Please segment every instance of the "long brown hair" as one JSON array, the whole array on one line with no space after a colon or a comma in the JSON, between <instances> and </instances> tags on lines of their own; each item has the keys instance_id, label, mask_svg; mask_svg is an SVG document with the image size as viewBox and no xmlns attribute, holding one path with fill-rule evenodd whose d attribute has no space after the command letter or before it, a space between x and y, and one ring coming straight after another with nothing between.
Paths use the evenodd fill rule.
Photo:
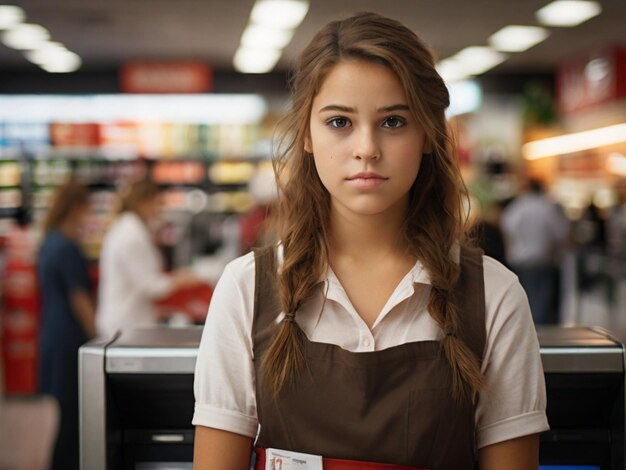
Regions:
<instances>
[{"instance_id":1,"label":"long brown hair","mask_svg":"<svg viewBox=\"0 0 626 470\"><path fill-rule=\"evenodd\" d=\"M159 195L160 190L158 185L148 178L144 178L130 183L129 185L121 190L119 196L118 214L127 211L136 212L139 205L144 202L151 200Z\"/></svg>"},{"instance_id":2,"label":"long brown hair","mask_svg":"<svg viewBox=\"0 0 626 470\"><path fill-rule=\"evenodd\" d=\"M75 209L88 203L89 193L88 189L74 179L71 179L64 184L56 188L52 196L50 207L44 219L43 226L44 233L48 233L53 230L59 227Z\"/></svg>"},{"instance_id":3,"label":"long brown hair","mask_svg":"<svg viewBox=\"0 0 626 470\"><path fill-rule=\"evenodd\" d=\"M305 150L305 140L309 134L309 122L313 100L331 69L343 60L358 59L383 64L397 75L404 89L412 114L425 130L427 146L433 151L423 157L418 175L410 191L409 206L404 226L404 234L411 254L422 262L430 275L432 286L428 306L429 313L443 331L442 349L452 369L452 392L456 399L474 399L483 382L478 359L464 342L457 337L459 320L452 293L461 269L450 254L455 243L464 243L466 228L463 200L467 193L459 171L445 117L445 110L449 104L449 94L443 81L435 69L433 57L427 46L409 29L397 21L372 13L361 13L343 20L331 22L319 31L302 53L291 81L292 103L290 111L279 123L278 146L274 161L277 182L281 195L277 212L277 234L283 245L284 259L277 278L280 301L285 317L264 359L263 367L269 387L275 397L285 383L294 380L303 365L303 333L294 322L294 317L322 275L328 262L328 240L330 197L318 176L313 159Z\"/></svg>"}]
</instances>

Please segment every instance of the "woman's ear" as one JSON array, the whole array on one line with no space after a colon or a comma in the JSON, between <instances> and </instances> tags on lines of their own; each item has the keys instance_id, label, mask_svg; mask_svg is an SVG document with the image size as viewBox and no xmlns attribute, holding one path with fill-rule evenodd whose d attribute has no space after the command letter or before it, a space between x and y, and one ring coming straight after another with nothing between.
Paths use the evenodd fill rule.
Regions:
<instances>
[{"instance_id":1,"label":"woman's ear","mask_svg":"<svg viewBox=\"0 0 626 470\"><path fill-rule=\"evenodd\" d=\"M305 137L304 146L304 151L310 154L314 153L313 152L311 139L309 134Z\"/></svg>"}]
</instances>

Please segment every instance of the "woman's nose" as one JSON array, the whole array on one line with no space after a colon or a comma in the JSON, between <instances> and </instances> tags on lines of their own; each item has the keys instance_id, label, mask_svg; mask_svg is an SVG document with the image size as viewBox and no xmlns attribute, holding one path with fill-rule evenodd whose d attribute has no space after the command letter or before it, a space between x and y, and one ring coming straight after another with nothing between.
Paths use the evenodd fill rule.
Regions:
<instances>
[{"instance_id":1,"label":"woman's nose","mask_svg":"<svg viewBox=\"0 0 626 470\"><path fill-rule=\"evenodd\" d=\"M353 153L354 158L359 160L380 159L380 148L374 131L370 129L362 129L355 133L355 141Z\"/></svg>"}]
</instances>

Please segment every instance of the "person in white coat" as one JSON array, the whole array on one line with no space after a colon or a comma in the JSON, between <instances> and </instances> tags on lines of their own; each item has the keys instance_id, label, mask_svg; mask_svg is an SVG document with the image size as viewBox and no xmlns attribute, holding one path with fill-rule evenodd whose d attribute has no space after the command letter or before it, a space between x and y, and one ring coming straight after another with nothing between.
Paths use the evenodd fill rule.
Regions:
<instances>
[{"instance_id":1,"label":"person in white coat","mask_svg":"<svg viewBox=\"0 0 626 470\"><path fill-rule=\"evenodd\" d=\"M98 335L111 336L118 330L135 327L151 326L158 323L157 311L154 303L174 291L198 282L196 277L187 270L178 270L168 274L164 272L162 257L152 238L150 225L158 216L160 209L159 187L149 180L143 180L131 186L122 199L121 211L104 238L100 261L100 279L99 298L96 322Z\"/></svg>"}]
</instances>

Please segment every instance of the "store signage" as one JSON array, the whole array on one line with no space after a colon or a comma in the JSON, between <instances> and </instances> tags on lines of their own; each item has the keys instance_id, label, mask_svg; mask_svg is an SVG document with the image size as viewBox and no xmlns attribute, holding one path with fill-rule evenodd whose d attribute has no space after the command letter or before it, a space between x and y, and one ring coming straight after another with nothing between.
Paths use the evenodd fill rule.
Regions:
<instances>
[{"instance_id":1,"label":"store signage","mask_svg":"<svg viewBox=\"0 0 626 470\"><path fill-rule=\"evenodd\" d=\"M211 69L208 65L201 62L159 62L142 61L140 62L130 62L123 66L120 73L120 88L122 92L129 93L205 93L211 91L212 83L212 76Z\"/></svg>"},{"instance_id":2,"label":"store signage","mask_svg":"<svg viewBox=\"0 0 626 470\"><path fill-rule=\"evenodd\" d=\"M614 46L605 48L590 54L578 60L568 62L559 67L557 74L557 92L559 107L562 113L569 114L601 105L626 99L626 48Z\"/></svg>"}]
</instances>

